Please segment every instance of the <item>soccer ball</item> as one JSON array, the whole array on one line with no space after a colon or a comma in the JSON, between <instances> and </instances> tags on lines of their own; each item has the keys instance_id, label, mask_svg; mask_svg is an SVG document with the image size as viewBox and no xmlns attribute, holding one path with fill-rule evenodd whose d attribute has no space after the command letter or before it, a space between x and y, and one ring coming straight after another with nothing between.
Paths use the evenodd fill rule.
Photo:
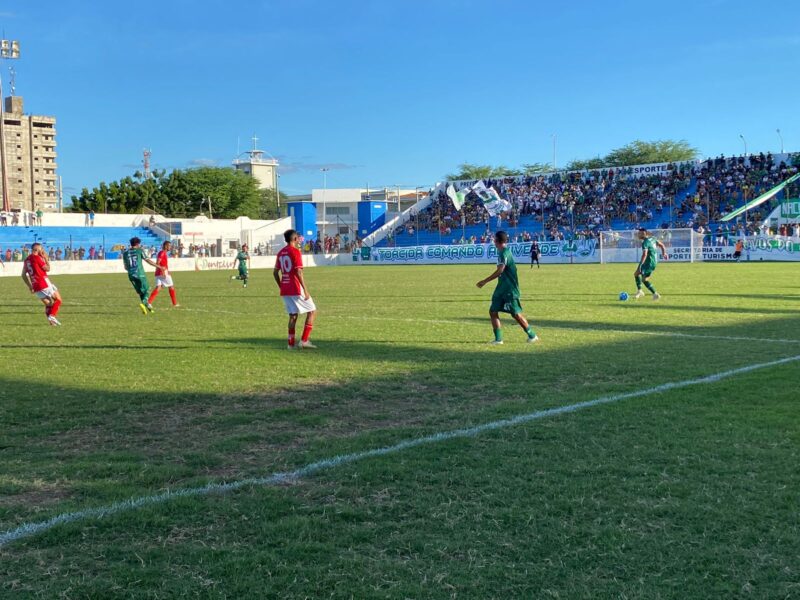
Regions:
<instances>
[{"instance_id":1,"label":"soccer ball","mask_svg":"<svg viewBox=\"0 0 800 600\"><path fill-rule=\"evenodd\" d=\"M620 301L624 301L628 300L629 295L625 292L621 292L619 295L619 299Z\"/></svg>"}]
</instances>

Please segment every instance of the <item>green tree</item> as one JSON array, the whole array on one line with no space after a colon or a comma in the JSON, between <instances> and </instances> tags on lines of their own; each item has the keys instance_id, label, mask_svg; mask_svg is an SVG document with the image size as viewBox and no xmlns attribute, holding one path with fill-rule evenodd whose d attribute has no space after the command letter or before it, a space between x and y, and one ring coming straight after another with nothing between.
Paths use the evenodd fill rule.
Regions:
<instances>
[{"instance_id":1,"label":"green tree","mask_svg":"<svg viewBox=\"0 0 800 600\"><path fill-rule=\"evenodd\" d=\"M640 140L636 140L628 144L613 150L604 158L605 166L617 167L652 163L677 162L693 160L699 157L699 150L693 147L685 140L658 140L649 142Z\"/></svg>"},{"instance_id":2,"label":"green tree","mask_svg":"<svg viewBox=\"0 0 800 600\"><path fill-rule=\"evenodd\" d=\"M83 189L80 195L72 197L72 210L82 212L141 213L146 209L154 211L169 217L192 217L202 213L208 214L210 205L214 218L235 218L239 216L258 218L264 213L262 197L256 180L243 172L225 168L204 167L190 170L174 170L168 174L164 171L155 171L146 179L140 172L109 184L102 182L93 190Z\"/></svg>"},{"instance_id":3,"label":"green tree","mask_svg":"<svg viewBox=\"0 0 800 600\"><path fill-rule=\"evenodd\" d=\"M522 174L521 170L507 167L503 165L493 167L489 165L477 165L469 163L463 163L458 166L458 171L445 176L447 180L470 180L485 179L495 177L517 176Z\"/></svg>"},{"instance_id":4,"label":"green tree","mask_svg":"<svg viewBox=\"0 0 800 600\"><path fill-rule=\"evenodd\" d=\"M522 164L522 174L529 176L538 175L553 172L554 170L551 164L543 163L531 163L527 164Z\"/></svg>"},{"instance_id":5,"label":"green tree","mask_svg":"<svg viewBox=\"0 0 800 600\"><path fill-rule=\"evenodd\" d=\"M278 196L275 189L264 189L260 190L261 198L261 203L259 213L259 218L264 219L276 219L282 216L286 216L287 212L286 205L288 201L288 195L280 191L280 207L278 203Z\"/></svg>"},{"instance_id":6,"label":"green tree","mask_svg":"<svg viewBox=\"0 0 800 600\"><path fill-rule=\"evenodd\" d=\"M569 162L564 168L569 171L599 169L608 166L604 159L600 157L589 159L579 159Z\"/></svg>"}]
</instances>

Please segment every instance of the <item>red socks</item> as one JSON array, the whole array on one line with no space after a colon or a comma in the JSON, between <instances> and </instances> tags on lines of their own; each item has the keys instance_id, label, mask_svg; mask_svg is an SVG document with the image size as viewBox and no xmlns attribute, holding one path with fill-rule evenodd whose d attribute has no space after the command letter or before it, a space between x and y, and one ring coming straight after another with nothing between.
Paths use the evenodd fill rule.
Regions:
<instances>
[{"instance_id":1,"label":"red socks","mask_svg":"<svg viewBox=\"0 0 800 600\"><path fill-rule=\"evenodd\" d=\"M303 331L302 338L301 338L303 343L308 342L313 326L314 325L306 324Z\"/></svg>"},{"instance_id":2,"label":"red socks","mask_svg":"<svg viewBox=\"0 0 800 600\"><path fill-rule=\"evenodd\" d=\"M54 300L52 305L45 306L45 312L48 317L51 316L56 317L62 302L61 300Z\"/></svg>"},{"instance_id":3,"label":"red socks","mask_svg":"<svg viewBox=\"0 0 800 600\"><path fill-rule=\"evenodd\" d=\"M292 347L295 345L295 328L289 328L288 333L289 333L288 338L288 345Z\"/></svg>"},{"instance_id":4,"label":"red socks","mask_svg":"<svg viewBox=\"0 0 800 600\"><path fill-rule=\"evenodd\" d=\"M177 305L177 300L175 290L173 287L169 287L168 289L171 300L173 305ZM152 292L148 300L151 305L158 294L161 288L156 287Z\"/></svg>"}]
</instances>

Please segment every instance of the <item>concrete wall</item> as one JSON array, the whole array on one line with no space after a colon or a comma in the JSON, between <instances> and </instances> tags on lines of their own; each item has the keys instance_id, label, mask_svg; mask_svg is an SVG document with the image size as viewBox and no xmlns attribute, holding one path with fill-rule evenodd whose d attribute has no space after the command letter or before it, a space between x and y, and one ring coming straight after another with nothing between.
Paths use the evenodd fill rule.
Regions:
<instances>
[{"instance_id":1,"label":"concrete wall","mask_svg":"<svg viewBox=\"0 0 800 600\"><path fill-rule=\"evenodd\" d=\"M101 261L57 261L51 262L51 276L57 286L57 276L76 274L97 274L110 273L125 274L122 259ZM234 261L232 257L210 258L197 258L170 259L170 268L172 272L223 270L234 270ZM303 260L306 267L345 265L354 265L351 254L340 254L338 255L304 255ZM276 256L252 256L250 263L251 269L274 269ZM5 263L5 270L0 266L0 277L21 277L23 262ZM153 276L153 269L147 264L146 269L149 275Z\"/></svg>"},{"instance_id":2,"label":"concrete wall","mask_svg":"<svg viewBox=\"0 0 800 600\"><path fill-rule=\"evenodd\" d=\"M137 227L142 226L146 227L149 223L150 215L131 214L108 214L96 213L94 221L95 226L108 227ZM42 225L47 226L73 226L78 227L88 225L88 218L86 214L80 213L44 213L42 220ZM163 217L157 217L158 220L163 220Z\"/></svg>"}]
</instances>

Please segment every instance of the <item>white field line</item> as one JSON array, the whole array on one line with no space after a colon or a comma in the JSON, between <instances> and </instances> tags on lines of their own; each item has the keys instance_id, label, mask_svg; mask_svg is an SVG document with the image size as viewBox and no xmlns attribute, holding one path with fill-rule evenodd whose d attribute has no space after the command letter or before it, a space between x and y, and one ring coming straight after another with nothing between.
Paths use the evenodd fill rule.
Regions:
<instances>
[{"instance_id":1,"label":"white field line","mask_svg":"<svg viewBox=\"0 0 800 600\"><path fill-rule=\"evenodd\" d=\"M376 457L394 454L408 449L455 439L470 438L489 431L499 430L545 418L575 412L596 406L614 403L627 399L641 397L691 386L713 383L745 373L800 361L800 354L767 362L754 364L698 378L667 383L641 390L600 397L596 399L519 415L466 428L457 429L405 440L395 444L364 451L336 456L311 463L292 471L274 473L265 477L248 478L225 483L210 483L204 486L166 491L158 494L132 498L104 506L60 514L48 520L27 522L11 529L0 532L0 547L49 530L59 525L91 519L98 519L137 509L161 504L179 498L203 496L215 493L224 493L251 486L268 486L294 481L341 466Z\"/></svg>"},{"instance_id":2,"label":"white field line","mask_svg":"<svg viewBox=\"0 0 800 600\"><path fill-rule=\"evenodd\" d=\"M546 327L553 329L563 329L588 332L605 332L623 334L681 338L720 340L729 341L762 342L800 344L800 339L765 338L742 336L729 336L683 333L684 332L662 332L600 327L582 327L563 325L551 326ZM477 322L451 319L426 319L391 317L364 316L350 315L328 315L321 313L321 319L334 319L367 320L435 324L448 324L485 326ZM241 316L241 312L232 311L186 308L180 307L183 311L230 314ZM537 330L535 319L531 322ZM486 327L490 323L487 317Z\"/></svg>"}]
</instances>

